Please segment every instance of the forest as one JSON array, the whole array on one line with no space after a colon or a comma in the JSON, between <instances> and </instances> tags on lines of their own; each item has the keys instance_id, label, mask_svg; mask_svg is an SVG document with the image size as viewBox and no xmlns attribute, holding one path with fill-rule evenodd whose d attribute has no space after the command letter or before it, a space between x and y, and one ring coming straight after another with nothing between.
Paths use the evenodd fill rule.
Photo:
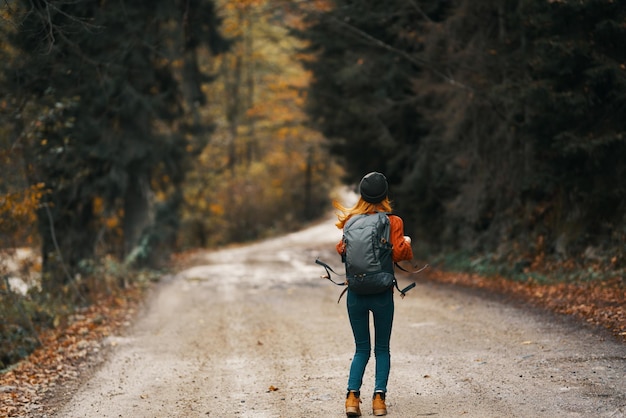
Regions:
<instances>
[{"instance_id":1,"label":"forest","mask_svg":"<svg viewBox=\"0 0 626 418\"><path fill-rule=\"evenodd\" d=\"M211 248L260 239L295 230L326 215L336 186L355 185L364 173L376 170L388 176L395 211L403 217L417 257L447 269L501 275L517 280L603 283L615 279L622 287L626 268L626 117L626 4L610 0L356 0L187 0L140 2L77 0L10 0L1 4L0 144L0 370L21 359L40 344L39 330L59 326L69 314L121 289L144 286L162 273L171 257L197 248Z\"/></svg>"}]
</instances>

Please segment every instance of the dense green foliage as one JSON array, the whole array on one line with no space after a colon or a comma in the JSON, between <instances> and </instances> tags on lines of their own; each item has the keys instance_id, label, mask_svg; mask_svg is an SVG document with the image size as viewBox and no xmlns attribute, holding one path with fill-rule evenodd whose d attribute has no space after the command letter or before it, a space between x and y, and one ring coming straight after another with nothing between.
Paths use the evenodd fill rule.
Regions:
<instances>
[{"instance_id":1,"label":"dense green foliage","mask_svg":"<svg viewBox=\"0 0 626 418\"><path fill-rule=\"evenodd\" d=\"M219 54L225 46L217 31L218 21L210 1L145 3L111 7L100 2L86 0L74 2L13 2L5 11L9 23L3 26L6 43L2 50L5 60L3 81L7 108L5 124L12 124L14 133L10 146L17 166L20 160L28 167L26 173L30 184L45 184L46 190L38 216L42 252L43 286L53 294L71 282L86 261L108 254L121 258L131 257L133 261L149 262L160 254L158 248L174 238L176 224L172 221L182 200L181 184L189 165L190 149L198 148L184 132L200 127L186 122L189 118L186 102L202 102L198 94L202 79L187 76L182 89L177 62L183 62L188 76L194 68L193 51L203 46Z\"/></svg>"},{"instance_id":2,"label":"dense green foliage","mask_svg":"<svg viewBox=\"0 0 626 418\"><path fill-rule=\"evenodd\" d=\"M423 251L456 250L491 253L503 261L543 255L594 255L592 249L603 249L613 263L624 263L626 189L621 181L626 171L626 100L626 26L626 6L621 2L608 1L476 0L434 1L395 0L388 2L336 0L328 11L309 14L309 26L297 34L311 42L309 51L316 58L306 62L316 78L310 91L309 112L333 143L332 150L345 161L350 181L356 181L364 172L375 169L388 173L398 210L406 217L409 230L418 236Z\"/></svg>"},{"instance_id":3,"label":"dense green foliage","mask_svg":"<svg viewBox=\"0 0 626 418\"><path fill-rule=\"evenodd\" d=\"M2 228L3 232L15 230L18 241L3 238L0 244L0 262L2 315L0 363L7 365L33 348L37 329L57 324L60 317L72 311L73 302L85 304L131 281L132 272L114 276L104 267L109 259L126 260L129 265L146 264L158 259L175 239L177 209L182 200L181 184L189 167L190 149L195 144L186 137L188 114L185 92L180 86L177 65L192 48L209 45L220 52L217 22L210 1L121 3L118 8L104 2L81 0L72 2L22 1L8 2L2 6L2 75L2 130L8 134L2 141L1 156L12 172L12 177L1 183L0 198L6 220ZM41 242L41 272L39 280L26 279L33 270L15 271L8 268L14 246ZM26 202L37 203L38 239L24 239L23 231L33 232L25 225L18 229L19 213L34 206ZM30 295L19 294L8 282L9 275L17 275L30 286ZM36 199L29 199L23 190L39 190L35 186L42 188ZM201 23L184 17L191 14L204 17Z\"/></svg>"}]
</instances>

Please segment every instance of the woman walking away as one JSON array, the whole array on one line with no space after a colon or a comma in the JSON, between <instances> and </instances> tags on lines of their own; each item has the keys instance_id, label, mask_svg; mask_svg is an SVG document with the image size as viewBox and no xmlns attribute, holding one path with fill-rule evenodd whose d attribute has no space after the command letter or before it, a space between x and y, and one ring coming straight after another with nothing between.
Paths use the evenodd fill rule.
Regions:
<instances>
[{"instance_id":1,"label":"woman walking away","mask_svg":"<svg viewBox=\"0 0 626 418\"><path fill-rule=\"evenodd\" d=\"M388 181L382 173L372 172L363 177L359 185L360 197L357 203L351 208L347 208L335 201L332 205L339 210L337 227L343 230L342 240L336 245L337 251L346 265L346 276L348 281L347 308L356 348L349 372L345 406L347 417L360 416L360 392L364 374L371 352L371 343L368 312L372 312L374 324L375 384L372 405L373 414L377 416L386 415L387 411L385 402L390 366L390 341L394 312L393 289L393 262L413 259L410 237L404 235L404 226L401 218L391 214L392 208L388 196ZM359 237L363 238L363 246L356 243ZM373 232L363 232L370 224ZM358 265L366 265L366 267L354 267ZM377 233L383 236L379 240ZM371 239L374 234L377 238Z\"/></svg>"}]
</instances>

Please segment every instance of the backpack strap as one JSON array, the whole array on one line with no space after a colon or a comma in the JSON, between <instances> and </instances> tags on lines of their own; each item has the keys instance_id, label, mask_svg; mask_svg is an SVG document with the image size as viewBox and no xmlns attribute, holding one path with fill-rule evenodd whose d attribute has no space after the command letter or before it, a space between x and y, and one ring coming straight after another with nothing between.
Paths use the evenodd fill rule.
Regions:
<instances>
[{"instance_id":1,"label":"backpack strap","mask_svg":"<svg viewBox=\"0 0 626 418\"><path fill-rule=\"evenodd\" d=\"M426 264L421 268L416 270L410 271L402 267L398 262L394 262L394 266L403 271L410 274L418 274L430 266ZM401 290L398 286L397 280L394 280L395 285L396 289L400 292L401 299L405 297L407 292L416 286L416 283L414 282L409 285L403 289Z\"/></svg>"},{"instance_id":2,"label":"backpack strap","mask_svg":"<svg viewBox=\"0 0 626 418\"><path fill-rule=\"evenodd\" d=\"M429 266L430 265L426 264L421 268L416 270L411 271L404 268L397 262L394 262L395 267L407 273L412 274L416 274L420 273L424 270L428 268ZM414 268L416 268L416 266L411 266Z\"/></svg>"},{"instance_id":3,"label":"backpack strap","mask_svg":"<svg viewBox=\"0 0 626 418\"><path fill-rule=\"evenodd\" d=\"M314 263L323 266L326 272L326 275L320 276L320 278L327 279L336 285L341 286L345 286L345 289L341 293L338 299L338 304L341 299L348 289L347 284L348 284L346 279L344 282L338 282L334 281L331 277L331 273L332 273L338 276L345 276L345 274L340 274L336 272L327 264L317 258ZM403 289L399 289L398 283L396 279L394 279L394 284L395 288L399 291L401 298L405 297L407 292L415 287L416 283L414 282L410 284ZM421 272L430 266L427 264L418 270L412 271L407 270L402 267L395 261L394 265L403 271L412 274L416 274Z\"/></svg>"},{"instance_id":4,"label":"backpack strap","mask_svg":"<svg viewBox=\"0 0 626 418\"><path fill-rule=\"evenodd\" d=\"M334 281L331 277L331 272L338 276L345 276L345 274L340 274L336 272L327 264L323 262L319 259L319 258L315 260L315 263L321 265L325 269L327 274L319 277L330 280L333 283L340 286L347 286L347 280L343 280L345 281L341 283Z\"/></svg>"},{"instance_id":5,"label":"backpack strap","mask_svg":"<svg viewBox=\"0 0 626 418\"><path fill-rule=\"evenodd\" d=\"M406 292L407 292L416 286L416 284L417 283L413 282L403 289L401 289L399 288L397 280L394 280L394 283L395 287L399 292L402 299L406 296Z\"/></svg>"},{"instance_id":6,"label":"backpack strap","mask_svg":"<svg viewBox=\"0 0 626 418\"><path fill-rule=\"evenodd\" d=\"M331 276L331 272L339 276L345 276L345 274L340 274L336 272L327 264L316 258L315 262L325 268L327 274L319 277L324 278L329 280L333 283L339 286L345 286L344 290L341 293L338 299L337 303L339 303L341 299L348 289L347 285L348 283L346 279L341 283L332 280Z\"/></svg>"},{"instance_id":7,"label":"backpack strap","mask_svg":"<svg viewBox=\"0 0 626 418\"><path fill-rule=\"evenodd\" d=\"M338 299L337 303L338 305L341 299L348 290L348 289L347 285L341 293Z\"/></svg>"}]
</instances>

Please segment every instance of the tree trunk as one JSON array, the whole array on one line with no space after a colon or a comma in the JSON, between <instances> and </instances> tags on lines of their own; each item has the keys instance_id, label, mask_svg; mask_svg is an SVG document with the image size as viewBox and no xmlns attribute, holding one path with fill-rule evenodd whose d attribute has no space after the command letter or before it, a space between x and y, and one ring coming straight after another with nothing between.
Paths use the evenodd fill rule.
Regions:
<instances>
[{"instance_id":1,"label":"tree trunk","mask_svg":"<svg viewBox=\"0 0 626 418\"><path fill-rule=\"evenodd\" d=\"M124 240L124 256L127 257L140 242L144 230L150 223L150 207L148 197L148 192L147 181L142 177L131 170L129 173L129 181L124 198L124 218L123 222Z\"/></svg>"}]
</instances>

